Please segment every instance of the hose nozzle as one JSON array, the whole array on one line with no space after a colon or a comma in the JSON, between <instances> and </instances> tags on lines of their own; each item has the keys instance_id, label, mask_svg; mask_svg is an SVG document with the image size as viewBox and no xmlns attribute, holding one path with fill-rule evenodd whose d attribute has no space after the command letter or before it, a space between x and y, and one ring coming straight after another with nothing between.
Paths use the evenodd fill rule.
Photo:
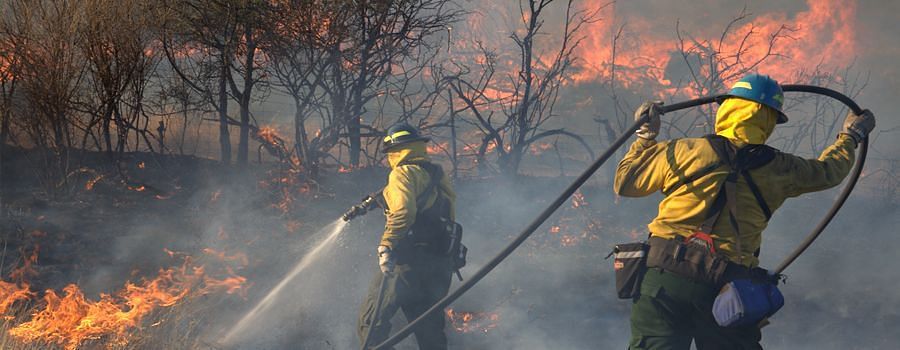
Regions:
<instances>
[{"instance_id":1,"label":"hose nozzle","mask_svg":"<svg viewBox=\"0 0 900 350\"><path fill-rule=\"evenodd\" d=\"M364 215L369 211L373 209L377 206L377 201L373 195L368 195L362 200L360 204L355 205L350 208L347 212L342 215L342 219L345 221L349 221L359 216Z\"/></svg>"}]
</instances>

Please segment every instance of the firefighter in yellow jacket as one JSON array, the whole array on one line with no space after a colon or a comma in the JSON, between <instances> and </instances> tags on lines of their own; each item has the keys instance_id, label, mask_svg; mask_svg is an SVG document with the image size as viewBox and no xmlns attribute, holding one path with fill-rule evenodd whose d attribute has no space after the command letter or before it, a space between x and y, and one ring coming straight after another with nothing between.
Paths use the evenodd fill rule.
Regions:
<instances>
[{"instance_id":1,"label":"firefighter in yellow jacket","mask_svg":"<svg viewBox=\"0 0 900 350\"><path fill-rule=\"evenodd\" d=\"M383 144L391 170L387 184L382 193L385 207L386 224L378 250L380 273L373 280L367 297L360 310L358 329L359 340L363 342L370 327L374 327L368 345L376 345L386 340L391 328L390 320L398 310L402 310L407 320L412 321L448 293L453 269L452 259L447 253L447 238L440 222L455 221L455 194L447 177L439 165L431 163L427 155L425 143L429 139L420 136L414 128L402 122L389 128ZM420 349L447 349L447 339L444 332L445 320L443 313L434 313L413 332ZM382 277L385 287L380 311L375 311ZM379 319L371 320L376 313Z\"/></svg>"},{"instance_id":2,"label":"firefighter in yellow jacket","mask_svg":"<svg viewBox=\"0 0 900 350\"><path fill-rule=\"evenodd\" d=\"M758 325L738 327L720 327L714 319L711 310L719 289L702 275L709 272L680 269L674 259L653 263L653 255L670 256L678 252L659 251L677 241L701 245L709 255L724 257L730 271L757 267L762 231L766 228L769 216L788 198L837 186L846 176L854 161L854 150L875 126L874 116L868 111L860 115L849 114L837 139L815 159L806 159L772 150L768 160L736 178L734 197L738 211L730 221L725 214L709 222L709 214L730 171L717 151L715 139L730 149L762 148L777 124L788 122L782 110L783 94L779 84L767 76L751 73L735 84L717 111L715 129L717 136L655 141L660 127L659 103L645 103L635 113L636 120L649 113L650 120L637 131L638 138L618 165L614 187L617 194L628 197L643 197L660 191L663 195L657 216L648 226L651 235L648 267L640 286L640 295L634 298L632 308L630 349L689 349L693 340L698 349L760 349L761 334ZM708 222L709 230L700 229Z\"/></svg>"}]
</instances>

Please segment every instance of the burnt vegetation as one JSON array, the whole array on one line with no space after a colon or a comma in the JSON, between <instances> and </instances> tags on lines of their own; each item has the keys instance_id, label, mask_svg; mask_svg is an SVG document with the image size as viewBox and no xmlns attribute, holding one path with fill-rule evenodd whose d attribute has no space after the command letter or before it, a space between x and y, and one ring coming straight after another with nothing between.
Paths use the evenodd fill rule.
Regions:
<instances>
[{"instance_id":1,"label":"burnt vegetation","mask_svg":"<svg viewBox=\"0 0 900 350\"><path fill-rule=\"evenodd\" d=\"M659 98L669 102L720 92L747 72L777 70L778 79L830 87L855 97L863 93L871 78L848 59L789 65L798 46L798 32L820 30L795 23L756 22L746 8L711 33L692 33L675 21L666 40L642 32L641 24L615 18L615 3L603 1L521 0L510 6L490 1L420 0L5 0L0 3L0 305L0 349L222 349L218 336L304 252L316 232L362 195L381 187L386 173L380 146L386 128L397 121L410 123L432 138L427 151L454 179L462 202L459 216L472 240L474 266L494 251L557 190L632 123L632 111L642 100ZM541 324L573 336L560 348L593 346L598 327L611 337L622 337L621 320L582 315L578 306L543 299L561 284L577 284L564 297L595 306L611 275L597 268L609 245L641 236L653 208L615 216L624 206L608 192L609 175L600 174L546 227L546 234L530 241L515 257L515 268L498 277L498 286L447 311L452 342L460 348L488 348L517 335L516 328ZM356 302L359 292L324 290L322 279L349 286L365 285L378 222L370 214L354 239L340 243L354 258L328 276L309 277L303 299L282 311L300 319L266 334L271 340L246 346L256 348L355 348L352 326L354 307L337 301L317 304L315 296ZM820 97L791 95L788 102L791 123L778 130L769 143L785 151L810 156L830 144L847 110ZM878 141L897 130L875 130L872 155L859 190L889 216L900 197L897 157L878 151ZM660 137L691 137L713 132L714 106L666 115ZM555 348L535 335L506 343L512 348ZM579 266L563 274L536 261L563 262L570 258ZM627 309L603 295L613 313ZM808 208L788 208L800 216L816 211ZM803 301L821 308L816 298Z\"/></svg>"}]
</instances>

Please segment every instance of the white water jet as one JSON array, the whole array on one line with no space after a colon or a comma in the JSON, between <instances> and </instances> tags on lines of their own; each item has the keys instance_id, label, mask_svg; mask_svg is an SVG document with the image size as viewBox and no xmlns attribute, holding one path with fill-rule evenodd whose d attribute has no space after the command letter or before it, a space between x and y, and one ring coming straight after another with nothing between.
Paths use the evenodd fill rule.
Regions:
<instances>
[{"instance_id":1,"label":"white water jet","mask_svg":"<svg viewBox=\"0 0 900 350\"><path fill-rule=\"evenodd\" d=\"M276 286L252 309L240 319L240 321L232 327L223 339L223 343L228 344L233 340L235 336L244 331L247 326L253 323L266 310L273 305L279 294L286 285L316 260L324 249L332 244L343 230L348 223L340 218L324 227L313 236L318 236L323 232L331 230L326 237L315 245Z\"/></svg>"}]
</instances>

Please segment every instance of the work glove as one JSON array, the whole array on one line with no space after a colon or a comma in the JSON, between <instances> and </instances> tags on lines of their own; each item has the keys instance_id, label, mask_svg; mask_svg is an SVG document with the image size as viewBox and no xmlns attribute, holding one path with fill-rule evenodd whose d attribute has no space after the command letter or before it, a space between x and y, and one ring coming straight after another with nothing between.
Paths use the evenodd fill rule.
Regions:
<instances>
[{"instance_id":1,"label":"work glove","mask_svg":"<svg viewBox=\"0 0 900 350\"><path fill-rule=\"evenodd\" d=\"M649 115L649 121L645 123L635 132L637 137L648 140L654 140L658 135L661 125L661 120L660 120L662 101L646 101L635 111L634 116L635 121L642 119L645 115Z\"/></svg>"},{"instance_id":2,"label":"work glove","mask_svg":"<svg viewBox=\"0 0 900 350\"><path fill-rule=\"evenodd\" d=\"M874 129L876 123L874 115L870 110L866 109L859 116L850 111L846 117L843 125L843 129L840 134L846 134L855 140L857 144L867 137L870 132Z\"/></svg>"},{"instance_id":3,"label":"work glove","mask_svg":"<svg viewBox=\"0 0 900 350\"><path fill-rule=\"evenodd\" d=\"M385 274L390 273L394 271L395 264L391 249L387 246L381 245L377 249L379 261L379 265L381 272Z\"/></svg>"}]
</instances>

